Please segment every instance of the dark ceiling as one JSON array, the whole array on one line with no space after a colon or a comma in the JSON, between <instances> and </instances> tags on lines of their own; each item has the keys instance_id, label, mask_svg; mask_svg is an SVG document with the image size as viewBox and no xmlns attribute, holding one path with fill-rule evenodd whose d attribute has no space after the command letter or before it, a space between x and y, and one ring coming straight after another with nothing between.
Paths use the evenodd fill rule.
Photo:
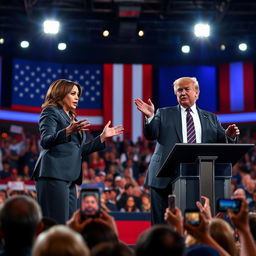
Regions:
<instances>
[{"instance_id":1,"label":"dark ceiling","mask_svg":"<svg viewBox=\"0 0 256 256\"><path fill-rule=\"evenodd\" d=\"M42 23L45 18L56 18L60 20L61 24L61 30L57 40L65 40L68 42L83 44L83 46L87 46L91 45L98 46L114 45L115 47L132 46L136 47L138 46L156 48L166 47L173 48L184 43L195 43L196 40L193 34L193 25L199 21L203 21L207 22L211 25L212 35L209 40L214 47L219 47L221 43L230 44L235 43L239 40L244 40L250 42L255 42L256 34L256 0L206 0L202 1L198 0L188 1L184 0L23 0L0 0L0 34L6 37L9 42L24 38L43 41L45 37L42 32ZM101 35L104 29L110 29L110 38L104 38ZM145 36L142 38L137 37L137 31L142 28L145 32Z\"/></svg>"}]
</instances>

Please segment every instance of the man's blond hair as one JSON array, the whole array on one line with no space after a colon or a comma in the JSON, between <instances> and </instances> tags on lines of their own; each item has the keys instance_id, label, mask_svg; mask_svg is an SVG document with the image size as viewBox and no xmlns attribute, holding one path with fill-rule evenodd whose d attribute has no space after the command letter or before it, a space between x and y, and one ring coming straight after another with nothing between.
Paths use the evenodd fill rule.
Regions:
<instances>
[{"instance_id":1,"label":"man's blond hair","mask_svg":"<svg viewBox=\"0 0 256 256\"><path fill-rule=\"evenodd\" d=\"M174 90L175 95L177 90L178 89L176 89L178 85L188 84L192 82L194 84L195 88L195 89L199 91L199 84L196 78L197 77L183 77L176 79L173 84Z\"/></svg>"}]
</instances>

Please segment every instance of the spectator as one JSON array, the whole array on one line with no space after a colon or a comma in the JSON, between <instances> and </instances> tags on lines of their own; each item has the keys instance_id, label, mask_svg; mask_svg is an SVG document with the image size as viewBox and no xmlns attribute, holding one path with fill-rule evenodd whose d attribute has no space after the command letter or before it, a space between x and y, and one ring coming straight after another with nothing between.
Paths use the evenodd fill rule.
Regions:
<instances>
[{"instance_id":1,"label":"spectator","mask_svg":"<svg viewBox=\"0 0 256 256\"><path fill-rule=\"evenodd\" d=\"M144 194L146 193L142 194L141 199L142 203L142 207L141 205L142 212L150 212L151 210L151 206L150 195L148 194Z\"/></svg>"},{"instance_id":2,"label":"spectator","mask_svg":"<svg viewBox=\"0 0 256 256\"><path fill-rule=\"evenodd\" d=\"M125 203L124 207L120 209L122 210L119 211L124 212L140 212L140 211L136 206L136 204L134 196L128 196Z\"/></svg>"},{"instance_id":3,"label":"spectator","mask_svg":"<svg viewBox=\"0 0 256 256\"><path fill-rule=\"evenodd\" d=\"M183 256L185 250L184 241L180 234L169 227L165 225L156 225L143 232L139 237L135 247L136 256L157 256L155 255L164 256L169 256L173 255L178 256Z\"/></svg>"},{"instance_id":4,"label":"spectator","mask_svg":"<svg viewBox=\"0 0 256 256\"><path fill-rule=\"evenodd\" d=\"M107 242L109 243L101 243L96 246L92 249L91 256L134 256L134 251L126 245L122 243L119 242L115 243L111 243Z\"/></svg>"},{"instance_id":5,"label":"spectator","mask_svg":"<svg viewBox=\"0 0 256 256\"><path fill-rule=\"evenodd\" d=\"M78 233L63 225L57 225L39 235L36 241L32 252L32 256L79 256L89 256L90 254L89 250L83 240L82 236Z\"/></svg>"},{"instance_id":6,"label":"spectator","mask_svg":"<svg viewBox=\"0 0 256 256\"><path fill-rule=\"evenodd\" d=\"M26 255L30 255L33 242L37 234L41 231L42 227L41 217L41 210L39 206L35 200L30 198L26 196L15 196L17 197L10 198L5 202L1 210L0 215L1 231L3 235L4 243L4 247L0 254L1 255L10 255L12 256L17 255L21 256Z\"/></svg>"}]
</instances>

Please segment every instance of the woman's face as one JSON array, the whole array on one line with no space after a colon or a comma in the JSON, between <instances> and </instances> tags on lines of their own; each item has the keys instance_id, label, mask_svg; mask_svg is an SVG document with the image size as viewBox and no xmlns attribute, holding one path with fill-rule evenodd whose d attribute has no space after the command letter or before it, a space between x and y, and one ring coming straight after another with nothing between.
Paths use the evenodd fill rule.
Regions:
<instances>
[{"instance_id":1,"label":"woman's face","mask_svg":"<svg viewBox=\"0 0 256 256\"><path fill-rule=\"evenodd\" d=\"M69 111L74 110L77 108L79 99L79 91L77 86L75 85L74 85L71 91L64 97L63 102L63 108L65 111Z\"/></svg>"}]
</instances>

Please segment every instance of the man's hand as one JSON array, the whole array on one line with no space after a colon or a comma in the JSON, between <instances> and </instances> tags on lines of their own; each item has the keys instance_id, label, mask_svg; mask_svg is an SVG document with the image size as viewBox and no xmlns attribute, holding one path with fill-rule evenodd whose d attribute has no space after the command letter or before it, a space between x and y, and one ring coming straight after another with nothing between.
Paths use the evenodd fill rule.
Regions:
<instances>
[{"instance_id":1,"label":"man's hand","mask_svg":"<svg viewBox=\"0 0 256 256\"><path fill-rule=\"evenodd\" d=\"M240 130L239 129L236 125L237 124L231 124L233 125L229 125L227 129L226 128L225 133L229 138L234 139L240 134Z\"/></svg>"},{"instance_id":2,"label":"man's hand","mask_svg":"<svg viewBox=\"0 0 256 256\"><path fill-rule=\"evenodd\" d=\"M138 110L140 111L148 118L152 117L154 114L155 109L154 104L150 101L152 100L148 99L148 104L146 103L142 100L138 98L137 98L135 99L134 100L134 101Z\"/></svg>"}]
</instances>

